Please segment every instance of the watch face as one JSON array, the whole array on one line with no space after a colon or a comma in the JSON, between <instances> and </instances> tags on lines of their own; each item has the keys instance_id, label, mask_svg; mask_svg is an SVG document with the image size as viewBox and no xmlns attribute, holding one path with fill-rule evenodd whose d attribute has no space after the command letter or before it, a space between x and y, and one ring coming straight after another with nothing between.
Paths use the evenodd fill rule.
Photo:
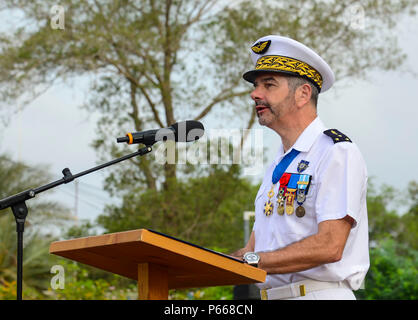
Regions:
<instances>
[{"instance_id":1,"label":"watch face","mask_svg":"<svg viewBox=\"0 0 418 320\"><path fill-rule=\"evenodd\" d=\"M248 252L244 255L244 259L245 259L247 263L258 263L259 259L259 257L256 253L252 252Z\"/></svg>"}]
</instances>

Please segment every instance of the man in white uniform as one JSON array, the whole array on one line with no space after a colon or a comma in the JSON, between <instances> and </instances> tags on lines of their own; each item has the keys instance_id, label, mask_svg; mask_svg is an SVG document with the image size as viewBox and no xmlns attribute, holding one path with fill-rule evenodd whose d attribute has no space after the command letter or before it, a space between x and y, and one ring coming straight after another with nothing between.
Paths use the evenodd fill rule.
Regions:
<instances>
[{"instance_id":1,"label":"man in white uniform","mask_svg":"<svg viewBox=\"0 0 418 320\"><path fill-rule=\"evenodd\" d=\"M352 291L360 288L369 267L367 208L366 204L367 172L364 160L357 146L346 136L335 129L327 129L317 115L317 95L329 89L334 81L334 74L326 62L311 49L292 39L270 35L257 40L252 47L252 59L256 68L244 74L243 78L255 85L251 97L254 101L260 124L268 127L278 133L281 137L276 158L267 171L255 200L255 222L251 236L246 246L232 254L268 272L266 281L259 285L262 299L356 299Z\"/></svg>"}]
</instances>

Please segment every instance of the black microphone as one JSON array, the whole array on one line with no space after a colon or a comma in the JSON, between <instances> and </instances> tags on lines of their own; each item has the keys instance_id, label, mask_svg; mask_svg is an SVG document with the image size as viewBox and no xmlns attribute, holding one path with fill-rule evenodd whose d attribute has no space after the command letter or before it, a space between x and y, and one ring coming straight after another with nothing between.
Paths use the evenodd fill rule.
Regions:
<instances>
[{"instance_id":1,"label":"black microphone","mask_svg":"<svg viewBox=\"0 0 418 320\"><path fill-rule=\"evenodd\" d=\"M178 122L166 128L156 129L139 132L127 133L125 137L117 138L117 142L120 143L125 142L129 144L137 144L141 143L147 145L145 146L150 146L159 141L173 140L177 142L189 142L197 140L204 135L204 127L202 123L198 121L192 120L188 120L186 121Z\"/></svg>"}]
</instances>

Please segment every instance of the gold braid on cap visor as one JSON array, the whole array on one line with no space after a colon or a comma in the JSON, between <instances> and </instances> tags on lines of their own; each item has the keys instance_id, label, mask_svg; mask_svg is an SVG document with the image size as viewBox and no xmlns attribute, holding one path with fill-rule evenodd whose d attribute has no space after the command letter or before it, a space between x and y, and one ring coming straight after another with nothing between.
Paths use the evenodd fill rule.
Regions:
<instances>
[{"instance_id":1,"label":"gold braid on cap visor","mask_svg":"<svg viewBox=\"0 0 418 320\"><path fill-rule=\"evenodd\" d=\"M264 56L259 58L255 66L255 70L277 70L291 72L299 74L301 76L307 77L311 80L321 89L323 82L322 77L319 72L309 65L299 60L283 56Z\"/></svg>"}]
</instances>

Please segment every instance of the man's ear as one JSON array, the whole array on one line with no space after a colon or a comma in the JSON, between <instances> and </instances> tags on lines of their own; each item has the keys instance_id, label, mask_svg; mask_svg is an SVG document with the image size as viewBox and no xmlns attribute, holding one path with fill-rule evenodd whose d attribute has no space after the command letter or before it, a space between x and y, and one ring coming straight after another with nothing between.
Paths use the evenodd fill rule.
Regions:
<instances>
[{"instance_id":1,"label":"man's ear","mask_svg":"<svg viewBox=\"0 0 418 320\"><path fill-rule=\"evenodd\" d=\"M295 100L296 104L298 107L302 107L308 103L310 101L312 93L312 89L310 85L306 83L303 84L296 89L295 96Z\"/></svg>"}]
</instances>

